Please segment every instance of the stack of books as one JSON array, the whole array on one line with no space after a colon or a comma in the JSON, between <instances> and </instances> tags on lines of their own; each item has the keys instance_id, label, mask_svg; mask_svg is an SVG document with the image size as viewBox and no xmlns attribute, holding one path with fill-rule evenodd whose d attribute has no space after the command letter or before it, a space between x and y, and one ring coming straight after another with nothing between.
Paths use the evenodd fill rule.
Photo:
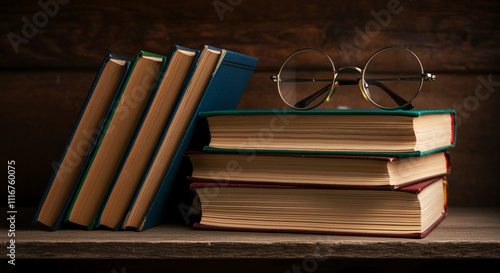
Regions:
<instances>
[{"instance_id":1,"label":"stack of books","mask_svg":"<svg viewBox=\"0 0 500 273\"><path fill-rule=\"evenodd\" d=\"M194 227L206 229L356 235L423 238L446 217L446 176L450 171L450 162L447 150L455 145L456 136L455 117L453 110L399 110L395 111L377 110L316 110L306 111L284 110L235 110L231 111L211 111L200 114L208 123L210 141L203 151L187 153L193 168L190 180L192 189L196 191L201 203L201 219Z\"/></svg>"},{"instance_id":2,"label":"stack of books","mask_svg":"<svg viewBox=\"0 0 500 273\"><path fill-rule=\"evenodd\" d=\"M56 230L69 223L90 229L101 226L116 230L121 229L144 230L163 221L165 205L183 155L192 137L199 112L214 110L234 109L257 63L257 59L227 50L206 46L200 51L175 45L169 57L142 51L132 60L111 54L105 58L93 84L69 139L68 143L40 201L34 220Z\"/></svg>"}]
</instances>

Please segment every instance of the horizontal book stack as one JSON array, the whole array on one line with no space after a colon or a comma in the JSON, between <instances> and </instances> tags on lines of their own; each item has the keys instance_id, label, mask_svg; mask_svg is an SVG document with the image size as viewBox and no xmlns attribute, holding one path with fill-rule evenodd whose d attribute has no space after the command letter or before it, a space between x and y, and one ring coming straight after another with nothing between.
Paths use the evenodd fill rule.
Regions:
<instances>
[{"instance_id":1,"label":"horizontal book stack","mask_svg":"<svg viewBox=\"0 0 500 273\"><path fill-rule=\"evenodd\" d=\"M163 221L165 205L184 152L188 147L196 124L198 113L204 111L234 109L257 63L257 59L227 50L206 46L200 51L175 45L169 57L142 51L133 60L111 54L105 58L91 88L66 147L41 199L34 220L56 230L68 223L91 229L102 226L116 230L123 229L144 230Z\"/></svg>"},{"instance_id":2,"label":"horizontal book stack","mask_svg":"<svg viewBox=\"0 0 500 273\"><path fill-rule=\"evenodd\" d=\"M191 188L197 192L201 203L201 220L194 227L207 229L378 236L423 238L446 217L446 176L450 171L450 162L447 149L455 146L456 134L454 114L453 110L399 110L395 111L375 110L315 110L305 111L283 110L235 110L203 112L200 116L207 121L210 134L210 141L203 151L187 153L192 165Z\"/></svg>"}]
</instances>

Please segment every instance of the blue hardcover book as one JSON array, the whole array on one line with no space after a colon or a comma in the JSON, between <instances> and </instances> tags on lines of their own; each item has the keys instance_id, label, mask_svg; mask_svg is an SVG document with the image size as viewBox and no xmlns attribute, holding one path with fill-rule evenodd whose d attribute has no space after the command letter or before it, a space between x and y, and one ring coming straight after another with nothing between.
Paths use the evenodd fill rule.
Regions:
<instances>
[{"instance_id":1,"label":"blue hardcover book","mask_svg":"<svg viewBox=\"0 0 500 273\"><path fill-rule=\"evenodd\" d=\"M196 125L198 114L203 111L234 109L237 105L242 94L257 64L258 59L230 51L209 46L205 46L199 57L192 77L163 136L158 146L138 189L121 228L133 228L139 231L152 227L164 221L166 217L164 213L165 205L179 168L183 154L189 145Z\"/></svg>"},{"instance_id":2,"label":"blue hardcover book","mask_svg":"<svg viewBox=\"0 0 500 273\"><path fill-rule=\"evenodd\" d=\"M87 96L68 141L65 149L60 158L59 162L54 167L54 171L42 196L32 222L39 222L47 226L52 230L56 230L61 228L65 216L82 175L83 170L85 170L95 149L97 141L102 133L104 126L121 91L131 66L131 60L114 54L108 54L104 59Z\"/></svg>"},{"instance_id":3,"label":"blue hardcover book","mask_svg":"<svg viewBox=\"0 0 500 273\"><path fill-rule=\"evenodd\" d=\"M120 228L120 225L132 198L152 155L167 124L171 117L176 105L184 90L189 79L198 55L199 51L194 50L179 46L174 46L171 54L168 59L156 89L153 92L150 102L147 106L145 112L132 140L130 146L123 159L114 179L95 224L96 227L105 226L116 230Z\"/></svg>"}]
</instances>

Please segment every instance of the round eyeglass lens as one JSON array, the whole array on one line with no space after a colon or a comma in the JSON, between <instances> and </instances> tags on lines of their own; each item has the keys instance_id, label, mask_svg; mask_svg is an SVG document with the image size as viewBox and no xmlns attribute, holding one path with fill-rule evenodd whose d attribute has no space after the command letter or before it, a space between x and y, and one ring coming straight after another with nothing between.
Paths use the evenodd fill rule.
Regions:
<instances>
[{"instance_id":1,"label":"round eyeglass lens","mask_svg":"<svg viewBox=\"0 0 500 273\"><path fill-rule=\"evenodd\" d=\"M312 49L305 49L295 52L286 59L282 66L278 75L278 89L281 97L286 104L295 109L310 109L314 108L323 102L329 94L332 88L334 77L334 66L332 61L327 55L320 51Z\"/></svg>"},{"instance_id":2,"label":"round eyeglass lens","mask_svg":"<svg viewBox=\"0 0 500 273\"><path fill-rule=\"evenodd\" d=\"M367 63L363 71L363 90L367 98L378 107L385 109L394 109L403 108L411 103L411 102L418 94L422 86L423 78L422 79L423 69L421 63L415 54L407 49L398 47L392 47L383 49L374 54Z\"/></svg>"}]
</instances>

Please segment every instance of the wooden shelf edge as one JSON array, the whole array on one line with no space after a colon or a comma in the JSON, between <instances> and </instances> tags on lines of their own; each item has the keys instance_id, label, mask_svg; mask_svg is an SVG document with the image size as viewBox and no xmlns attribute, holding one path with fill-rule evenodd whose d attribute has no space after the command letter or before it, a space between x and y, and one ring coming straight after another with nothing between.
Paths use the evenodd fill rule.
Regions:
<instances>
[{"instance_id":1,"label":"wooden shelf edge","mask_svg":"<svg viewBox=\"0 0 500 273\"><path fill-rule=\"evenodd\" d=\"M297 259L308 257L320 260L325 259L350 258L363 259L363 258L378 259L499 259L500 243L439 243L423 244L415 243L399 244L395 243L349 244L318 244L314 245L308 244L286 243L257 244L243 243L216 243L212 244L202 243L132 243L89 243L32 243L18 246L17 259L201 259Z\"/></svg>"},{"instance_id":2,"label":"wooden shelf edge","mask_svg":"<svg viewBox=\"0 0 500 273\"><path fill-rule=\"evenodd\" d=\"M289 259L309 257L318 259L343 258L408 259L454 259L459 258L480 259L500 259L500 208L451 208L448 216L430 235L423 239L382 238L374 237L317 235L274 233L240 232L197 230L184 226L163 225L141 232L97 230L93 231L75 230L63 230L51 232L38 228L23 227L16 230L15 245L16 259L201 259ZM3 227L1 231L2 247L4 251L10 243L7 230ZM4 259L9 258L3 254Z\"/></svg>"}]
</instances>

